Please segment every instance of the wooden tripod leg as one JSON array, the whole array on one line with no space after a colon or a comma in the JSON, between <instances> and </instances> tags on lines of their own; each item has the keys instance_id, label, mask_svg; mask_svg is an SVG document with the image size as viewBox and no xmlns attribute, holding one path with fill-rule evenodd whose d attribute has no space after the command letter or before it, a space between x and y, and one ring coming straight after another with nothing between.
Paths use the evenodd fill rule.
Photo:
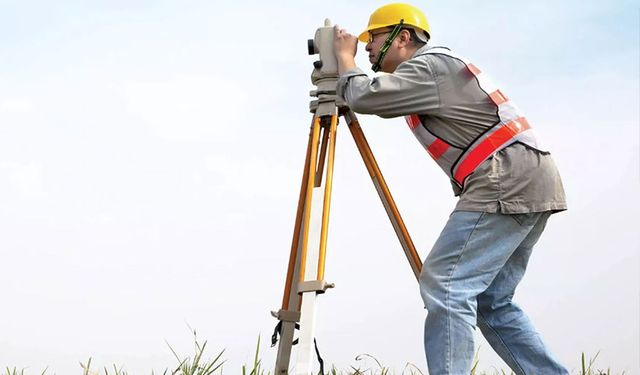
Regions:
<instances>
[{"instance_id":1,"label":"wooden tripod leg","mask_svg":"<svg viewBox=\"0 0 640 375\"><path fill-rule=\"evenodd\" d=\"M296 265L298 258L302 228L302 224L305 208L305 203L309 174L309 168L311 156L313 137L313 123L309 136L305 162L298 203L293 236L291 247L287 273L284 293L282 303L282 310L288 310L290 305L297 306L297 303L293 303L291 294L294 277L298 272L295 272ZM293 295L298 296L297 291Z\"/></svg>"},{"instance_id":2,"label":"wooden tripod leg","mask_svg":"<svg viewBox=\"0 0 640 375\"><path fill-rule=\"evenodd\" d=\"M422 263L400 214L373 154L368 144L357 119L354 112L350 110L344 114L346 121L376 189L383 204L411 267L416 279L418 279L422 268Z\"/></svg>"},{"instance_id":3,"label":"wooden tripod leg","mask_svg":"<svg viewBox=\"0 0 640 375\"><path fill-rule=\"evenodd\" d=\"M276 360L275 375L279 375L288 374L293 338L296 324L300 319L300 307L301 299L297 289L300 271L300 262L302 247L303 220L305 215L305 204L312 160L312 151L314 143L314 126L317 118L313 117L309 137L304 168L299 197L287 273L283 297L281 310L274 314L282 323L282 327L280 333L280 338Z\"/></svg>"},{"instance_id":4,"label":"wooden tripod leg","mask_svg":"<svg viewBox=\"0 0 640 375\"><path fill-rule=\"evenodd\" d=\"M328 233L330 208L332 189L334 165L337 132L338 114L336 113L331 118L331 120L327 134L328 134L329 147L327 159L327 166L325 187L323 208L321 234L320 235L320 245L317 272L317 280L323 280L325 269L326 247Z\"/></svg>"},{"instance_id":5,"label":"wooden tripod leg","mask_svg":"<svg viewBox=\"0 0 640 375\"><path fill-rule=\"evenodd\" d=\"M298 291L301 295L302 301L300 311L300 324L299 343L297 351L296 370L296 375L309 375L313 373L312 369L315 362L315 350L314 343L318 300L318 296L334 286L323 279L326 249L326 238L328 233L330 204L334 159L336 131L338 116L337 109L333 113L328 124L329 115L322 116L324 133L322 151L319 156L316 175L325 177L324 179L320 178L312 189L310 180L308 189L316 190L312 195L308 190L308 198L305 215L305 239L309 239L303 246L303 254L300 270L300 280Z\"/></svg>"}]
</instances>

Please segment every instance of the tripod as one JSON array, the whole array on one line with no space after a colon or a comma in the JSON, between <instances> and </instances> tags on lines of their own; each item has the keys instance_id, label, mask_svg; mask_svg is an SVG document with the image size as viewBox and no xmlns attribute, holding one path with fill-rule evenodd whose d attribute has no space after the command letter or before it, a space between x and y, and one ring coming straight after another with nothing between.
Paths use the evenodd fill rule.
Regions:
<instances>
[{"instance_id":1,"label":"tripod","mask_svg":"<svg viewBox=\"0 0 640 375\"><path fill-rule=\"evenodd\" d=\"M309 54L320 53L320 60L315 62L311 79L318 89L311 92L311 96L319 98L310 102L310 110L313 114L299 198L281 310L271 312L279 321L280 338L274 375L288 375L295 328L299 324L300 329L297 354L296 375L310 375L312 371L315 329L316 302L318 296L335 285L324 281L326 251L336 142L337 127L340 115L344 117L369 174L384 206L415 276L419 277L422 263L364 135L355 114L336 94L337 68L333 54L333 29L327 19L324 27L317 30L315 39L309 41Z\"/></svg>"}]
</instances>

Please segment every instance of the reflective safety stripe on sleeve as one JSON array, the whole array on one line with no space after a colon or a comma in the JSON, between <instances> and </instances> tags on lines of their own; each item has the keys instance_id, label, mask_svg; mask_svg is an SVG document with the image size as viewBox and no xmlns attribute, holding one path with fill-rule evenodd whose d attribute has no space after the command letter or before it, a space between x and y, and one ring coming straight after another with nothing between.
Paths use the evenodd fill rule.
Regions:
<instances>
[{"instance_id":1,"label":"reflective safety stripe on sleeve","mask_svg":"<svg viewBox=\"0 0 640 375\"><path fill-rule=\"evenodd\" d=\"M461 185L466 177L470 175L479 165L495 152L508 142L512 140L516 135L530 128L529 124L523 116L515 120L511 121L505 124L474 147L466 156L464 159L460 160L459 164L454 176L455 181Z\"/></svg>"}]
</instances>

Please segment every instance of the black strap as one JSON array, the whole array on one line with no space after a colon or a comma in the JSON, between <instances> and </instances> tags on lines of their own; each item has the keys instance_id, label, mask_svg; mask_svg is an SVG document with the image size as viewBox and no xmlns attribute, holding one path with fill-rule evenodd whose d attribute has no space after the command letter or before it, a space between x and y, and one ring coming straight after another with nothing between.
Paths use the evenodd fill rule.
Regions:
<instances>
[{"instance_id":1,"label":"black strap","mask_svg":"<svg viewBox=\"0 0 640 375\"><path fill-rule=\"evenodd\" d=\"M275 327L274 330L273 334L271 338L271 347L274 347L278 341L278 335L282 336L281 335L282 327L282 321L279 321ZM292 343L292 345L296 345L297 344L299 340L295 339ZM295 329L300 329L300 326L297 322L295 325Z\"/></svg>"},{"instance_id":2,"label":"black strap","mask_svg":"<svg viewBox=\"0 0 640 375\"><path fill-rule=\"evenodd\" d=\"M279 321L275 327L273 334L271 338L271 347L274 347L278 341L278 336L281 336L282 326L283 321ZM317 345L317 341L314 337L314 342L315 350L320 367L319 375L324 375L324 361L321 356ZM292 342L292 346L298 344L299 340L300 339L296 339ZM295 325L295 329L300 329L300 326L297 322Z\"/></svg>"},{"instance_id":3,"label":"black strap","mask_svg":"<svg viewBox=\"0 0 640 375\"><path fill-rule=\"evenodd\" d=\"M399 24L395 25L393 29L388 36L383 44L380 49L375 63L373 64L371 69L375 72L378 72L381 67L382 60L383 60L394 39L398 36L402 29L402 25L404 24L404 19L401 19Z\"/></svg>"},{"instance_id":4,"label":"black strap","mask_svg":"<svg viewBox=\"0 0 640 375\"><path fill-rule=\"evenodd\" d=\"M319 373L320 375L324 375L324 362L321 356L318 348L316 339L314 337L314 342L315 350L320 367L320 371Z\"/></svg>"}]
</instances>

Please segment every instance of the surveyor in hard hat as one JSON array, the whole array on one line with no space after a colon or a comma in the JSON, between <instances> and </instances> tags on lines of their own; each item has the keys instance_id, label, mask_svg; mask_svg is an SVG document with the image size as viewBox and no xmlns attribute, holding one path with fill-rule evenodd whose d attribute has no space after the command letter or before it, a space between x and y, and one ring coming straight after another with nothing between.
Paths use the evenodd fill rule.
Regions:
<instances>
[{"instance_id":1,"label":"surveyor in hard hat","mask_svg":"<svg viewBox=\"0 0 640 375\"><path fill-rule=\"evenodd\" d=\"M525 314L512 300L516 288L523 276L534 245L540 237L550 214L567 209L560 176L547 149L541 145L530 124L501 87L495 86L481 68L447 48L429 46L431 31L425 15L413 5L395 3L378 8L370 17L368 27L357 37L336 26L335 51L339 66L338 93L355 112L374 114L384 118L404 116L410 130L448 177L459 200L440 236L425 260L420 278L420 291L428 312L425 325L425 349L429 371L431 375L469 374L474 356L474 331L476 324L493 348L516 374L568 374L567 370L554 358ZM371 78L354 63L358 39L365 44L373 70L390 73Z\"/></svg>"}]
</instances>

